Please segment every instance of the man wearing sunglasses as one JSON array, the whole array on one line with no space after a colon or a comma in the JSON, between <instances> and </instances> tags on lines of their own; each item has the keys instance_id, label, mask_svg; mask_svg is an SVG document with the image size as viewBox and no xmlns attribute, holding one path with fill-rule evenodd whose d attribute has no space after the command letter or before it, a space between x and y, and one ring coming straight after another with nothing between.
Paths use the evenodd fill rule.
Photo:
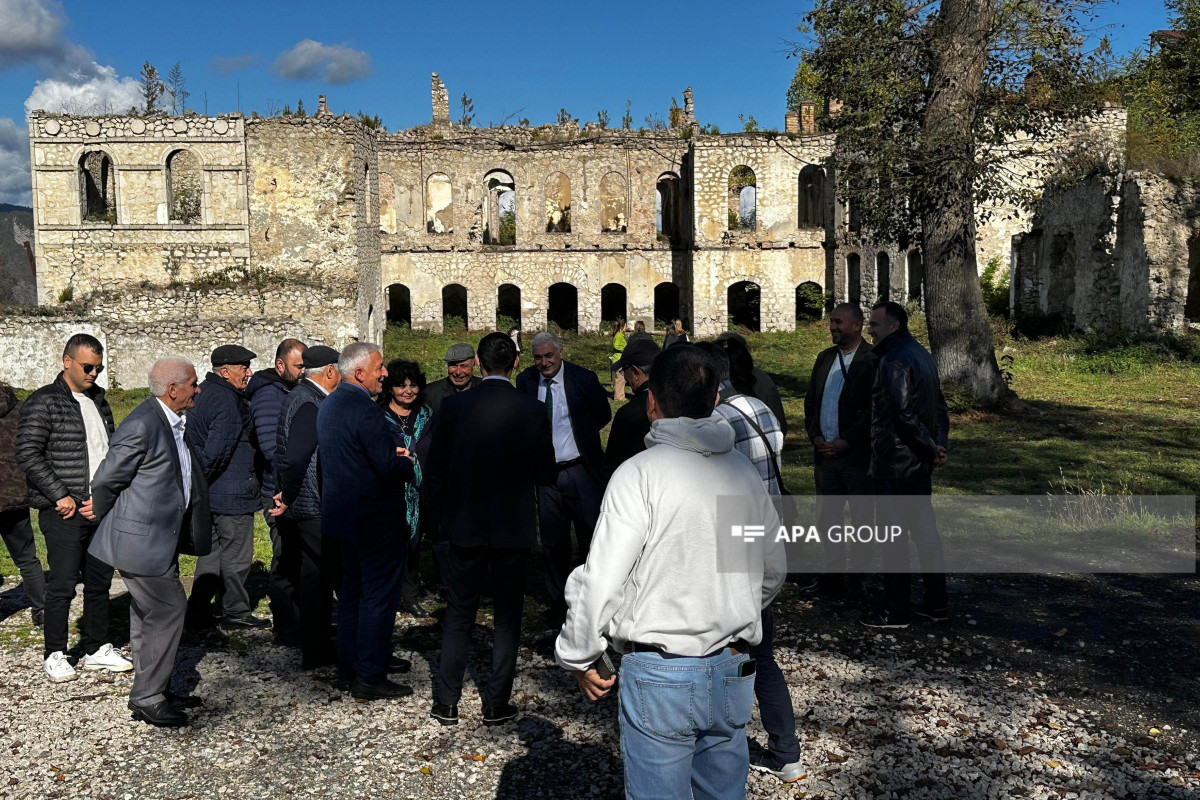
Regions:
<instances>
[{"instance_id":1,"label":"man wearing sunglasses","mask_svg":"<svg viewBox=\"0 0 1200 800\"><path fill-rule=\"evenodd\" d=\"M63 369L52 383L34 392L22 407L16 435L16 457L29 485L31 505L39 509L39 526L45 539L50 571L44 613L45 671L52 682L71 681L78 675L67 657L70 607L78 578L82 575L84 601L79 648L84 656L78 663L83 670L130 671L133 665L108 643L109 592L114 570L86 552L97 526L81 513L90 507L91 481L106 453L114 426L113 415L97 379L103 370L103 345L89 334L76 334L68 340L62 357Z\"/></svg>"}]
</instances>

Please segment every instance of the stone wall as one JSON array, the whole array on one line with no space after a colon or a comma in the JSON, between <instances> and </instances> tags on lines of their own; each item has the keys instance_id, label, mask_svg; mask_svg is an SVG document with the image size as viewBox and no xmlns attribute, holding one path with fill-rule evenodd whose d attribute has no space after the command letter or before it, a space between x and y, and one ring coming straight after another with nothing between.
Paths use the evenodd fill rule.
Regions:
<instances>
[{"instance_id":1,"label":"stone wall","mask_svg":"<svg viewBox=\"0 0 1200 800\"><path fill-rule=\"evenodd\" d=\"M93 321L80 317L0 316L0 379L15 387L33 389L50 382L62 368L62 354L66 341L75 333L86 333L95 337L107 348L107 335L100 325ZM98 384L105 387L111 386L110 376L107 370L99 376Z\"/></svg>"}]
</instances>

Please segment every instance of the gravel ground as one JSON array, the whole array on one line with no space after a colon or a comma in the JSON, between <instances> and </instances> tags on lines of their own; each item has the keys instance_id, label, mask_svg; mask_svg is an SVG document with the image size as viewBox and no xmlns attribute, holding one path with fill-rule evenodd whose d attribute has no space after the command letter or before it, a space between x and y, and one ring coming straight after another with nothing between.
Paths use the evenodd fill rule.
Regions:
<instances>
[{"instance_id":1,"label":"gravel ground","mask_svg":"<svg viewBox=\"0 0 1200 800\"><path fill-rule=\"evenodd\" d=\"M1195 668L1199 638L1196 578L989 578L955 579L955 616L951 623L883 634L854 626L857 609L802 599L789 584L779 602L778 658L789 680L809 777L786 787L770 776L751 774L747 793L753 797L878 798L1195 798L1200 797L1200 745ZM615 700L583 701L571 678L532 648L537 632L530 630L521 653L514 700L525 712L517 722L490 730L479 724L479 700L469 683L461 708L463 724L445 729L428 718L431 665L437 664L438 623L401 617L396 632L397 651L415 663L406 680L418 690L407 700L357 704L331 686L331 672L302 673L297 652L274 645L269 631L185 638L175 689L195 691L206 703L186 730L161 730L131 721L125 704L132 677L84 674L72 684L50 685L41 670L40 639L30 628L20 592L6 585L0 607L0 797L172 798L395 797L428 798L605 798L622 796ZM480 626L472 674L485 663L488 630ZM756 714L750 736L766 742Z\"/></svg>"}]
</instances>

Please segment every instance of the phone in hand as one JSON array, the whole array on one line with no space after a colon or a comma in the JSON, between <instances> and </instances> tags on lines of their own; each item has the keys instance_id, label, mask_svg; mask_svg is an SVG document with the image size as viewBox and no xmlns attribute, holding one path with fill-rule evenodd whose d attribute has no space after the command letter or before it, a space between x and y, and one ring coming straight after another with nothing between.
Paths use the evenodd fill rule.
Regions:
<instances>
[{"instance_id":1,"label":"phone in hand","mask_svg":"<svg viewBox=\"0 0 1200 800\"><path fill-rule=\"evenodd\" d=\"M601 680L608 680L616 674L616 670L607 652L604 652L591 666L597 673Z\"/></svg>"}]
</instances>

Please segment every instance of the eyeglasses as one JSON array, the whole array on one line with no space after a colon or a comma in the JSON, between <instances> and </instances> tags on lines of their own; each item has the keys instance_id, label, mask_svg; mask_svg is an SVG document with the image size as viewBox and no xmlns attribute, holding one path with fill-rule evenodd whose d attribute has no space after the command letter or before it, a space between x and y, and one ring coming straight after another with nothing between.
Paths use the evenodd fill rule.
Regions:
<instances>
[{"instance_id":1,"label":"eyeglasses","mask_svg":"<svg viewBox=\"0 0 1200 800\"><path fill-rule=\"evenodd\" d=\"M77 362L85 374L92 374L93 372L98 376L104 371L105 367L101 364L90 364L79 362Z\"/></svg>"}]
</instances>

